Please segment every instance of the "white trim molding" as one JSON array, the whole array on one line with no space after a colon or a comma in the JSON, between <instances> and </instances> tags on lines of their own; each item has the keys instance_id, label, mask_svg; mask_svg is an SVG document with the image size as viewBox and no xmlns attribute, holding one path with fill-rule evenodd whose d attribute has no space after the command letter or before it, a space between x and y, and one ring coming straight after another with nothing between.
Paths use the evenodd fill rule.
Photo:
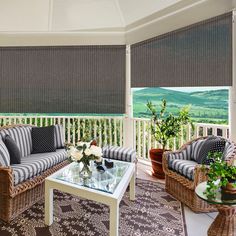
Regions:
<instances>
[{"instance_id":1,"label":"white trim molding","mask_svg":"<svg viewBox=\"0 0 236 236\"><path fill-rule=\"evenodd\" d=\"M236 115L236 12L234 9L233 13L233 17L232 22L233 20L232 29L232 47L233 45L232 54L232 81L233 85L230 87L229 92L229 127L230 139L234 141L236 141L236 121L235 123Z\"/></svg>"}]
</instances>

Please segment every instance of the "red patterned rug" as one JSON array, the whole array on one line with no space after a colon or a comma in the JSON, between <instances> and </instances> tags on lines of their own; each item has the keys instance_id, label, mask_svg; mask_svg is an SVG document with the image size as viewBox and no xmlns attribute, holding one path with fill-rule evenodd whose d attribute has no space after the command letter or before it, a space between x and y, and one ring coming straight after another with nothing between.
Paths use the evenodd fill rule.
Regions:
<instances>
[{"instance_id":1,"label":"red patterned rug","mask_svg":"<svg viewBox=\"0 0 236 236\"><path fill-rule=\"evenodd\" d=\"M68 194L55 191L54 210L54 223L49 227L45 226L44 221L44 203L42 200L23 213L9 224L0 222L0 236L47 236L51 235L60 236L71 236L75 235L86 236L109 236L109 208L102 204L87 200ZM136 186L136 199L134 202L130 201L128 192L127 191L120 204L120 221L119 236L125 236L186 236L185 223L181 203L165 192L163 184L137 179Z\"/></svg>"}]
</instances>

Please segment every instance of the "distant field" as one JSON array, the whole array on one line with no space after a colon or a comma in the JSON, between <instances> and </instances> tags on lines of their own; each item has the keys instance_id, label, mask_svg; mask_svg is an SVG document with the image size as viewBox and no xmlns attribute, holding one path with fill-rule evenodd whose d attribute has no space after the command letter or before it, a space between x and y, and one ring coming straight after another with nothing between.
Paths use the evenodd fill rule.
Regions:
<instances>
[{"instance_id":1,"label":"distant field","mask_svg":"<svg viewBox=\"0 0 236 236\"><path fill-rule=\"evenodd\" d=\"M207 91L202 91L189 93L176 91L160 88L145 88L140 90L134 91L133 95L134 113L134 117L149 117L149 113L147 110L146 105L147 101L151 101L155 104L160 105L162 99L167 99L167 110L176 115L181 107L191 105L190 113L193 120L197 122L213 123L224 124L228 124L228 90L226 89Z\"/></svg>"}]
</instances>

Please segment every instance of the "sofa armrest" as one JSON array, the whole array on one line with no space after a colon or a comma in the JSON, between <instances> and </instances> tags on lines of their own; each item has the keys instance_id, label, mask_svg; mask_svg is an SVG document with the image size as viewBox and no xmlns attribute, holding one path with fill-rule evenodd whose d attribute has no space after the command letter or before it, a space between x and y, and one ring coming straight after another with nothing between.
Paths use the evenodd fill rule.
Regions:
<instances>
[{"instance_id":1,"label":"sofa armrest","mask_svg":"<svg viewBox=\"0 0 236 236\"><path fill-rule=\"evenodd\" d=\"M181 149L177 151L167 151L163 153L162 162L163 168L163 172L164 170L165 174L168 174L169 170L168 164L169 160L178 159L184 159L180 157L183 156L181 155L183 151L184 153L184 149Z\"/></svg>"},{"instance_id":2,"label":"sofa armrest","mask_svg":"<svg viewBox=\"0 0 236 236\"><path fill-rule=\"evenodd\" d=\"M117 146L104 146L102 150L104 159L105 158L109 158L112 159L119 160L123 161L136 163L137 162L136 151L132 148L123 147Z\"/></svg>"},{"instance_id":3,"label":"sofa armrest","mask_svg":"<svg viewBox=\"0 0 236 236\"><path fill-rule=\"evenodd\" d=\"M190 160L190 155L188 153L187 147L176 151L168 151L164 152L163 156L165 156L167 160L172 160L176 159L183 160Z\"/></svg>"},{"instance_id":4,"label":"sofa armrest","mask_svg":"<svg viewBox=\"0 0 236 236\"><path fill-rule=\"evenodd\" d=\"M6 196L10 196L10 198L13 194L14 188L14 182L13 171L11 167L0 167L0 194Z\"/></svg>"},{"instance_id":5,"label":"sofa armrest","mask_svg":"<svg viewBox=\"0 0 236 236\"><path fill-rule=\"evenodd\" d=\"M203 165L200 164L196 165L196 166L194 170L194 189L195 189L197 185L203 182L208 180L208 178L207 174L209 170L209 166L207 165Z\"/></svg>"}]
</instances>

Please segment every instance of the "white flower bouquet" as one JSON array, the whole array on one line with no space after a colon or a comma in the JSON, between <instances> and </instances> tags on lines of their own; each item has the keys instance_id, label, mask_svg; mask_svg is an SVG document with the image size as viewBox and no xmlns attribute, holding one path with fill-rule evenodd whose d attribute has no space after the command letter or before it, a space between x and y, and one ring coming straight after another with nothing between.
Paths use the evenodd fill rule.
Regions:
<instances>
[{"instance_id":1,"label":"white flower bouquet","mask_svg":"<svg viewBox=\"0 0 236 236\"><path fill-rule=\"evenodd\" d=\"M91 160L95 160L97 162L101 162L102 160L102 149L99 147L95 145L93 145L94 141L90 141L92 142L79 142L75 145L69 144L67 146L67 150L68 156L71 161L74 161L80 163L80 162L83 163L84 167L88 169L89 169L90 162Z\"/></svg>"}]
</instances>

